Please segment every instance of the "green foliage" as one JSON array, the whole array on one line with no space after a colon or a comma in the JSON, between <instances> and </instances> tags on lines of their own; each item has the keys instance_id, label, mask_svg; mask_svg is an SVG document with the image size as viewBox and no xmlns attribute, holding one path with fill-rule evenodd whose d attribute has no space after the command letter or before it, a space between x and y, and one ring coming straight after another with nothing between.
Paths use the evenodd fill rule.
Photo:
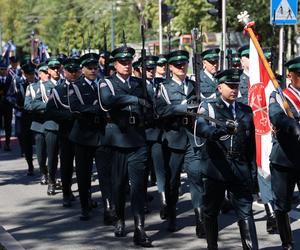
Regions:
<instances>
[{"instance_id":1,"label":"green foliage","mask_svg":"<svg viewBox=\"0 0 300 250\"><path fill-rule=\"evenodd\" d=\"M108 48L110 48L112 12L114 13L115 29L115 44L122 44L122 32L124 28L126 33L127 43L133 43L140 42L140 24L145 24L146 40L158 40L158 29L159 25L158 8L158 0L113 0L109 1L103 0L67 0L63 1L59 0L0 0L0 18L4 41L11 39L24 51L28 52L30 47L30 34L33 29L41 40L47 44L53 52L57 53L61 51L67 53L73 48L79 49L98 48L103 48L103 42L104 26L107 30L107 34ZM202 26L204 32L221 31L221 22L216 17L212 17L207 14L207 10L213 7L205 0L164 0L164 3L174 5L173 11L174 17L171 21L171 29L176 32L181 33L190 33L192 28ZM272 39L272 28L269 23L269 0L236 1L232 0L227 0L227 24L229 29L233 31L242 31L243 27L235 18L240 11L247 10L251 16L256 22L256 29L260 35L264 46L269 46Z\"/></svg>"}]
</instances>

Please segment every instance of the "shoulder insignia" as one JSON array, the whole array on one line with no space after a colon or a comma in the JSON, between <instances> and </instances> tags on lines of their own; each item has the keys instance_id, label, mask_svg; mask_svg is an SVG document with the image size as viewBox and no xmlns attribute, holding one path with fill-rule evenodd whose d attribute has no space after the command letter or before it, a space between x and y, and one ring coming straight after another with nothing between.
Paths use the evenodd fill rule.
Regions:
<instances>
[{"instance_id":1,"label":"shoulder insignia","mask_svg":"<svg viewBox=\"0 0 300 250\"><path fill-rule=\"evenodd\" d=\"M107 87L107 83L105 82L101 82L100 84L100 88L102 88Z\"/></svg>"},{"instance_id":2,"label":"shoulder insignia","mask_svg":"<svg viewBox=\"0 0 300 250\"><path fill-rule=\"evenodd\" d=\"M74 90L72 89L71 88L68 92L68 96L70 96L74 94Z\"/></svg>"},{"instance_id":3,"label":"shoulder insignia","mask_svg":"<svg viewBox=\"0 0 300 250\"><path fill-rule=\"evenodd\" d=\"M271 104L276 103L276 99L274 97L270 97L269 104Z\"/></svg>"}]
</instances>

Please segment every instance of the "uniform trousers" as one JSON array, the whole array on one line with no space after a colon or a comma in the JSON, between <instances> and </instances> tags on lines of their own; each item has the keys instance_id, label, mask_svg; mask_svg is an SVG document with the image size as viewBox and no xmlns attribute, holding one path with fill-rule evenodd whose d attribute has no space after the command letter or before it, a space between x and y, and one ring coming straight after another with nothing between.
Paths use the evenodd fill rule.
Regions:
<instances>
[{"instance_id":1,"label":"uniform trousers","mask_svg":"<svg viewBox=\"0 0 300 250\"><path fill-rule=\"evenodd\" d=\"M71 189L72 181L73 171L75 152L75 148L74 143L69 140L67 136L63 135L59 135L59 139L60 159L60 169L61 175L62 187L63 195L66 196L70 196L71 194Z\"/></svg>"},{"instance_id":2,"label":"uniform trousers","mask_svg":"<svg viewBox=\"0 0 300 250\"><path fill-rule=\"evenodd\" d=\"M165 192L165 183L166 177L164 157L163 153L162 144L159 142L152 142L150 146L151 156L155 173L158 191L159 193L164 192Z\"/></svg>"},{"instance_id":3,"label":"uniform trousers","mask_svg":"<svg viewBox=\"0 0 300 250\"><path fill-rule=\"evenodd\" d=\"M146 146L135 148L124 148L116 147L112 148L113 152L112 165L112 176L113 188L112 186L113 194L113 202L114 202L118 219L125 220L125 212L126 190L128 184L128 179L130 183L130 190L131 206L132 212L134 216L143 215L144 213L144 204L145 200L144 189L144 179L146 167L147 155L147 150Z\"/></svg>"},{"instance_id":4,"label":"uniform trousers","mask_svg":"<svg viewBox=\"0 0 300 250\"><path fill-rule=\"evenodd\" d=\"M1 119L4 124L5 136L5 142L8 147L10 143L10 139L12 131L12 118L13 110L10 104L2 103L0 103L0 113Z\"/></svg>"},{"instance_id":5,"label":"uniform trousers","mask_svg":"<svg viewBox=\"0 0 300 250\"><path fill-rule=\"evenodd\" d=\"M270 167L271 171L271 182L273 193L274 206L274 210L277 211L285 213L289 212L291 209L293 194L296 183L300 180L300 174L299 169L295 168L289 168L275 164L272 163Z\"/></svg>"},{"instance_id":6,"label":"uniform trousers","mask_svg":"<svg viewBox=\"0 0 300 250\"><path fill-rule=\"evenodd\" d=\"M58 162L58 154L59 150L58 141L58 135L57 131L45 130L45 136L46 150L48 161L48 167L49 183L51 184L55 184L56 179L56 175Z\"/></svg>"},{"instance_id":7,"label":"uniform trousers","mask_svg":"<svg viewBox=\"0 0 300 250\"><path fill-rule=\"evenodd\" d=\"M46 148L45 135L44 133L36 132L35 131L35 135L36 153L38 162L41 174L42 174L47 176L48 172L46 165L47 155Z\"/></svg>"}]
</instances>

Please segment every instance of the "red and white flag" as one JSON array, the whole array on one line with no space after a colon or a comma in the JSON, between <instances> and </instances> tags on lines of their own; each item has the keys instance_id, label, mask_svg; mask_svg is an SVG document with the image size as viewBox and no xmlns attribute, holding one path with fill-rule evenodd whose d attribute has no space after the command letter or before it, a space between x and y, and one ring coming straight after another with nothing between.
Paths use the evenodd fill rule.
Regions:
<instances>
[{"instance_id":1,"label":"red and white flag","mask_svg":"<svg viewBox=\"0 0 300 250\"><path fill-rule=\"evenodd\" d=\"M257 165L260 170L260 174L265 178L270 175L269 161L269 157L271 152L272 146L272 142L271 127L268 115L269 96L275 89L261 60L254 45L250 38L249 67L249 87L248 94L249 104L253 111L255 129L256 145L256 159Z\"/></svg>"}]
</instances>

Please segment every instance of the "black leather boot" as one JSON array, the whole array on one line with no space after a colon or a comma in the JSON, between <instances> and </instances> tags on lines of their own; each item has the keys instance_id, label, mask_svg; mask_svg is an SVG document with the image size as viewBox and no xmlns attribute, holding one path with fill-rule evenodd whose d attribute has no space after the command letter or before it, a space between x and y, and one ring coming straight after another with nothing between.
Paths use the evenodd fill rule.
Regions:
<instances>
[{"instance_id":1,"label":"black leather boot","mask_svg":"<svg viewBox=\"0 0 300 250\"><path fill-rule=\"evenodd\" d=\"M277 223L277 227L282 243L282 248L285 250L290 250L294 249L292 234L290 223L290 219L289 218L288 213L277 211L275 212Z\"/></svg>"},{"instance_id":2,"label":"black leather boot","mask_svg":"<svg viewBox=\"0 0 300 250\"><path fill-rule=\"evenodd\" d=\"M257 238L256 229L254 221L252 217L250 217L248 218L243 220L239 220L238 223L240 231L241 238L243 247L243 250L258 250L258 243Z\"/></svg>"},{"instance_id":3,"label":"black leather boot","mask_svg":"<svg viewBox=\"0 0 300 250\"><path fill-rule=\"evenodd\" d=\"M55 183L49 183L48 185L47 194L50 195L55 195Z\"/></svg>"},{"instance_id":4,"label":"black leather boot","mask_svg":"<svg viewBox=\"0 0 300 250\"><path fill-rule=\"evenodd\" d=\"M201 208L195 208L194 210L195 214L196 224L196 236L199 238L204 238L205 236L205 230L203 218L203 212Z\"/></svg>"},{"instance_id":5,"label":"black leather boot","mask_svg":"<svg viewBox=\"0 0 300 250\"><path fill-rule=\"evenodd\" d=\"M136 215L135 217L134 215L135 229L133 239L135 245L141 246L144 247L152 247L152 243L151 239L147 236L145 231L144 228L144 217L140 215Z\"/></svg>"},{"instance_id":6,"label":"black leather boot","mask_svg":"<svg viewBox=\"0 0 300 250\"><path fill-rule=\"evenodd\" d=\"M168 218L167 216L168 222L168 230L169 232L173 232L177 231L176 220L176 206L168 206Z\"/></svg>"},{"instance_id":7,"label":"black leather boot","mask_svg":"<svg viewBox=\"0 0 300 250\"><path fill-rule=\"evenodd\" d=\"M161 192L160 195L160 217L162 220L166 220L167 218L167 205L166 201L165 192Z\"/></svg>"},{"instance_id":8,"label":"black leather boot","mask_svg":"<svg viewBox=\"0 0 300 250\"><path fill-rule=\"evenodd\" d=\"M115 230L114 233L116 237L125 237L126 235L125 228L125 224L124 219L118 219L116 222L115 226Z\"/></svg>"},{"instance_id":9,"label":"black leather boot","mask_svg":"<svg viewBox=\"0 0 300 250\"><path fill-rule=\"evenodd\" d=\"M272 205L269 203L265 203L267 204L264 204L267 217L266 226L266 231L271 234L273 234L277 232L277 226L275 214L273 210Z\"/></svg>"},{"instance_id":10,"label":"black leather boot","mask_svg":"<svg viewBox=\"0 0 300 250\"><path fill-rule=\"evenodd\" d=\"M226 214L227 213L231 210L233 209L232 203L231 202L228 196L229 196L228 192L227 194L224 198L221 208L221 210L222 214Z\"/></svg>"},{"instance_id":11,"label":"black leather boot","mask_svg":"<svg viewBox=\"0 0 300 250\"><path fill-rule=\"evenodd\" d=\"M103 199L104 210L103 219L105 225L114 225L114 224L116 221L116 217L115 212L113 208L110 200L106 198L107 199Z\"/></svg>"},{"instance_id":12,"label":"black leather boot","mask_svg":"<svg viewBox=\"0 0 300 250\"><path fill-rule=\"evenodd\" d=\"M218 243L217 245L218 237L218 226L217 217L212 217L210 218L204 218L205 232L206 232L207 248L209 250L217 250L218 248Z\"/></svg>"}]
</instances>

